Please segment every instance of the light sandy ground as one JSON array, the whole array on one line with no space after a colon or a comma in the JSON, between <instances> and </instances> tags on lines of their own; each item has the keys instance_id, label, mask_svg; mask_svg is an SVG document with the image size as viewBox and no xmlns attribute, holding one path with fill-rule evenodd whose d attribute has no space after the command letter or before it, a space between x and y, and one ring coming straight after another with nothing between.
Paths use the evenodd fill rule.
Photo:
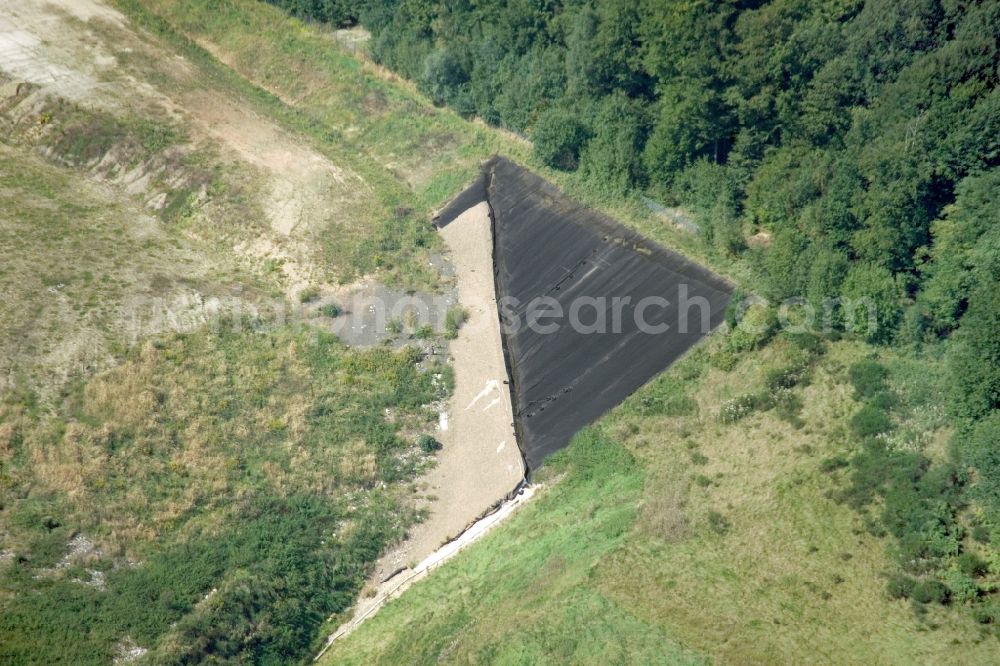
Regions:
<instances>
[{"instance_id":1,"label":"light sandy ground","mask_svg":"<svg viewBox=\"0 0 1000 666\"><path fill-rule=\"evenodd\" d=\"M233 250L257 263L276 259L285 278L286 293L293 298L307 284L327 289L330 270L321 260L316 234L328 233L330 225L351 225L358 206L371 196L371 188L359 175L319 154L311 145L254 112L241 100L207 86L191 63L133 25L114 9L97 0L31 0L27 2L0 2L0 70L13 81L1 92L12 95L22 81L35 86L29 96L12 110L12 114L37 114L47 98L57 97L118 115L134 115L172 120L182 126L191 143L181 151L208 144L214 146L223 164L235 164L248 181L260 182L254 189L267 226L249 226L245 237L234 239ZM152 174L144 164L119 172L102 164L92 170L94 178L106 180L108 172L116 173L127 195L162 204L167 195L148 189Z\"/></svg>"},{"instance_id":2,"label":"light sandy ground","mask_svg":"<svg viewBox=\"0 0 1000 666\"><path fill-rule=\"evenodd\" d=\"M101 72L116 63L111 53L94 45L85 45L72 39L51 39L63 36L68 18L86 21L95 18L121 24L124 18L116 11L91 0L64 0L52 3L29 0L25 2L0 2L0 67L14 78L34 83L75 101L93 101L100 96Z\"/></svg>"},{"instance_id":3,"label":"light sandy ground","mask_svg":"<svg viewBox=\"0 0 1000 666\"><path fill-rule=\"evenodd\" d=\"M357 175L336 165L271 122L252 113L242 106L211 91L192 91L181 96L196 125L210 136L231 149L243 160L263 170L270 176L270 194L265 205L273 229L286 237L302 226L314 228L329 220L345 205L355 203L370 192L370 187Z\"/></svg>"},{"instance_id":4,"label":"light sandy ground","mask_svg":"<svg viewBox=\"0 0 1000 666\"><path fill-rule=\"evenodd\" d=\"M426 557L446 541L455 537L473 521L516 487L525 475L514 432L511 401L502 351L492 269L492 233L486 202L469 209L440 232L450 250L456 273L459 303L468 311L468 319L449 348L455 374L455 390L447 412L442 414L437 435L444 448L437 454L437 466L421 480L427 495L437 498L429 504L430 518L414 528L409 540L381 560L376 574L379 580L403 566L409 566Z\"/></svg>"},{"instance_id":5,"label":"light sandy ground","mask_svg":"<svg viewBox=\"0 0 1000 666\"><path fill-rule=\"evenodd\" d=\"M501 343L492 267L492 231L486 202L471 207L440 232L450 250L458 285L458 299L469 315L449 349L455 373L455 390L446 411L441 413L437 435L444 448L437 454L437 465L417 483L431 499L426 506L430 514L426 521L413 527L407 540L381 558L367 588L370 592L357 601L352 618L330 637L330 642L352 630L407 587L511 513L527 497L518 496L491 515L483 517L522 483L525 471L514 433L511 401Z\"/></svg>"}]
</instances>

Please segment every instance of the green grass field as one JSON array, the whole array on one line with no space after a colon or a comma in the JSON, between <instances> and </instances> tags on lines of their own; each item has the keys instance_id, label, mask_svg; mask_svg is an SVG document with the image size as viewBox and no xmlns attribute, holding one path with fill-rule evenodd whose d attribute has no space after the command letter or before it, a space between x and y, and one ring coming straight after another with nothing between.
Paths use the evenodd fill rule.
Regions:
<instances>
[{"instance_id":1,"label":"green grass field","mask_svg":"<svg viewBox=\"0 0 1000 666\"><path fill-rule=\"evenodd\" d=\"M846 425L857 405L845 376L847 366L874 351L856 342L830 342L792 393L798 398L798 411L776 407L727 424L718 415L726 402L764 386L767 372L800 359L796 345L781 336L762 350L743 355L732 372L719 371L711 364L725 340L712 339L585 432L540 471L545 488L535 502L332 647L323 663L693 663L991 663L996 653L995 637L958 609L922 607L919 613L907 602L888 599L885 578L893 569L884 540L869 534L857 512L831 497L847 484L846 471L833 462L855 450ZM931 439L942 436L938 425L929 424ZM928 407L916 401L913 415Z\"/></svg>"}]
</instances>

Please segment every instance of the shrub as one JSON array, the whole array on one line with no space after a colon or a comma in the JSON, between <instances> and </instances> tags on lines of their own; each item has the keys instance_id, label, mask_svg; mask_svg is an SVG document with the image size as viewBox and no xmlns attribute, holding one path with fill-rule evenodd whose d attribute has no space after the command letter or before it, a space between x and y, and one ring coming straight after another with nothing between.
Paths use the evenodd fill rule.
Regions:
<instances>
[{"instance_id":1,"label":"shrub","mask_svg":"<svg viewBox=\"0 0 1000 666\"><path fill-rule=\"evenodd\" d=\"M824 473L830 473L848 466L850 463L846 457L842 455L838 455L823 459L820 463L820 471Z\"/></svg>"},{"instance_id":2,"label":"shrub","mask_svg":"<svg viewBox=\"0 0 1000 666\"><path fill-rule=\"evenodd\" d=\"M950 592L947 586L937 580L932 579L919 582L913 588L911 596L914 600L922 604L933 603L945 604L949 600Z\"/></svg>"},{"instance_id":3,"label":"shrub","mask_svg":"<svg viewBox=\"0 0 1000 666\"><path fill-rule=\"evenodd\" d=\"M981 605L973 610L973 616L978 623L983 624L995 624L1000 623L1000 605L993 603Z\"/></svg>"},{"instance_id":4,"label":"shrub","mask_svg":"<svg viewBox=\"0 0 1000 666\"><path fill-rule=\"evenodd\" d=\"M892 426L888 413L884 410L871 405L865 405L852 417L850 425L853 432L858 436L864 438L873 436L890 431Z\"/></svg>"},{"instance_id":5,"label":"shrub","mask_svg":"<svg viewBox=\"0 0 1000 666\"><path fill-rule=\"evenodd\" d=\"M890 598L895 599L905 599L911 596L916 585L916 581L912 578L908 576L900 574L895 574L889 578L887 585L887 592Z\"/></svg>"},{"instance_id":6,"label":"shrub","mask_svg":"<svg viewBox=\"0 0 1000 666\"><path fill-rule=\"evenodd\" d=\"M777 330L778 321L773 309L760 304L754 304L747 309L735 330L730 333L727 339L727 346L738 353L752 350L761 346L769 340Z\"/></svg>"},{"instance_id":7,"label":"shrub","mask_svg":"<svg viewBox=\"0 0 1000 666\"><path fill-rule=\"evenodd\" d=\"M785 367L773 368L766 371L764 377L764 382L765 388L769 391L776 391L784 389L790 389L799 384L805 377L809 366L807 362L802 363L794 363Z\"/></svg>"},{"instance_id":8,"label":"shrub","mask_svg":"<svg viewBox=\"0 0 1000 666\"><path fill-rule=\"evenodd\" d=\"M328 303L321 308L322 314L330 318L334 318L338 317L341 313L341 308L337 304L333 303Z\"/></svg>"},{"instance_id":9,"label":"shrub","mask_svg":"<svg viewBox=\"0 0 1000 666\"><path fill-rule=\"evenodd\" d=\"M888 412L890 410L895 407L898 401L896 395L890 391L879 391L871 397L869 404L874 407Z\"/></svg>"},{"instance_id":10,"label":"shrub","mask_svg":"<svg viewBox=\"0 0 1000 666\"><path fill-rule=\"evenodd\" d=\"M699 451L692 451L690 455L693 464L700 465L704 465L709 462L709 458L705 455Z\"/></svg>"},{"instance_id":11,"label":"shrub","mask_svg":"<svg viewBox=\"0 0 1000 666\"><path fill-rule=\"evenodd\" d=\"M783 337L791 342L797 348L813 357L822 355L825 350L823 344L823 340L820 336L813 333L805 332L789 333L785 332Z\"/></svg>"},{"instance_id":12,"label":"shrub","mask_svg":"<svg viewBox=\"0 0 1000 666\"><path fill-rule=\"evenodd\" d=\"M855 390L857 397L861 399L868 399L880 392L885 390L888 370L876 361L866 359L853 364L850 368L848 373L850 381Z\"/></svg>"},{"instance_id":13,"label":"shrub","mask_svg":"<svg viewBox=\"0 0 1000 666\"><path fill-rule=\"evenodd\" d=\"M438 49L427 55L424 61L424 67L422 76L418 82L418 87L431 98L434 103L440 105L450 101L452 97L456 96L469 78L456 57L446 50Z\"/></svg>"},{"instance_id":14,"label":"shrub","mask_svg":"<svg viewBox=\"0 0 1000 666\"><path fill-rule=\"evenodd\" d=\"M971 530L971 535L974 540L984 544L990 542L990 530L986 525L980 524L975 524Z\"/></svg>"},{"instance_id":15,"label":"shrub","mask_svg":"<svg viewBox=\"0 0 1000 666\"><path fill-rule=\"evenodd\" d=\"M270 3L282 8L297 17L330 23L337 27L346 27L356 24L358 17L358 8L362 5L351 0L266 0Z\"/></svg>"},{"instance_id":16,"label":"shrub","mask_svg":"<svg viewBox=\"0 0 1000 666\"><path fill-rule=\"evenodd\" d=\"M971 489L971 494L987 508L987 515L1000 516L1000 446L996 443L1000 442L1000 411L995 411L988 417L980 421L964 436L957 437L957 444L963 460L976 469L975 483Z\"/></svg>"},{"instance_id":17,"label":"shrub","mask_svg":"<svg viewBox=\"0 0 1000 666\"><path fill-rule=\"evenodd\" d=\"M798 428L803 427L804 421L799 417L803 404L802 399L788 388L776 391L774 395L774 400L775 410L778 417Z\"/></svg>"},{"instance_id":18,"label":"shrub","mask_svg":"<svg viewBox=\"0 0 1000 666\"><path fill-rule=\"evenodd\" d=\"M710 356L710 364L722 371L727 372L733 370L740 360L740 355L727 346L723 346Z\"/></svg>"},{"instance_id":19,"label":"shrub","mask_svg":"<svg viewBox=\"0 0 1000 666\"><path fill-rule=\"evenodd\" d=\"M425 453L429 454L439 450L442 448L442 444L433 437L424 433L418 438L417 442L420 449Z\"/></svg>"},{"instance_id":20,"label":"shrub","mask_svg":"<svg viewBox=\"0 0 1000 666\"><path fill-rule=\"evenodd\" d=\"M754 412L757 406L757 400L753 394L746 394L729 400L724 403L719 414L719 420L724 423L734 423L744 418Z\"/></svg>"},{"instance_id":21,"label":"shrub","mask_svg":"<svg viewBox=\"0 0 1000 666\"><path fill-rule=\"evenodd\" d=\"M954 410L961 416L980 418L1000 407L1000 337L997 333L1000 328L1000 292L993 283L984 284L970 295L968 310L960 321L959 329L954 335L955 343L949 354L955 398L953 402Z\"/></svg>"},{"instance_id":22,"label":"shrub","mask_svg":"<svg viewBox=\"0 0 1000 666\"><path fill-rule=\"evenodd\" d=\"M537 159L548 166L564 170L574 170L578 167L581 150L589 137L586 128L578 119L577 114L567 110L553 108L545 111L539 116L532 130L534 153Z\"/></svg>"},{"instance_id":23,"label":"shrub","mask_svg":"<svg viewBox=\"0 0 1000 666\"><path fill-rule=\"evenodd\" d=\"M979 597L980 591L978 586L973 578L962 572L953 570L945 572L944 577L946 586L949 592L949 599L958 603L962 603L974 601Z\"/></svg>"},{"instance_id":24,"label":"shrub","mask_svg":"<svg viewBox=\"0 0 1000 666\"><path fill-rule=\"evenodd\" d=\"M462 325L468 319L468 313L462 306L456 306L449 309L446 314L445 325L445 337L450 340L457 338L458 332Z\"/></svg>"},{"instance_id":25,"label":"shrub","mask_svg":"<svg viewBox=\"0 0 1000 666\"><path fill-rule=\"evenodd\" d=\"M710 529L715 533L721 536L727 534L731 527L730 522L726 519L724 515L716 511L713 510L708 512L707 518Z\"/></svg>"},{"instance_id":26,"label":"shrub","mask_svg":"<svg viewBox=\"0 0 1000 666\"><path fill-rule=\"evenodd\" d=\"M319 298L320 293L318 288L309 286L299 292L298 298L301 303L309 303L314 301Z\"/></svg>"},{"instance_id":27,"label":"shrub","mask_svg":"<svg viewBox=\"0 0 1000 666\"><path fill-rule=\"evenodd\" d=\"M742 289L737 288L733 293L725 311L725 323L730 331L735 329L739 323L743 312L746 295Z\"/></svg>"},{"instance_id":28,"label":"shrub","mask_svg":"<svg viewBox=\"0 0 1000 666\"><path fill-rule=\"evenodd\" d=\"M886 268L872 264L859 263L851 266L843 286L843 293L845 326L849 331L859 334L871 343L889 343L895 333L901 315L900 296L894 277Z\"/></svg>"},{"instance_id":29,"label":"shrub","mask_svg":"<svg viewBox=\"0 0 1000 666\"><path fill-rule=\"evenodd\" d=\"M956 563L960 571L966 575L976 577L983 576L989 571L988 563L974 553L964 553L957 558Z\"/></svg>"}]
</instances>

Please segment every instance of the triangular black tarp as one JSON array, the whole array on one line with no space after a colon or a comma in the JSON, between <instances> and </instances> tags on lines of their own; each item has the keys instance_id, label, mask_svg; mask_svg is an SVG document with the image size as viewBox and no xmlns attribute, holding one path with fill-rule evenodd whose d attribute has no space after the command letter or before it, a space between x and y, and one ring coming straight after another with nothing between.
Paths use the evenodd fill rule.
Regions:
<instances>
[{"instance_id":1,"label":"triangular black tarp","mask_svg":"<svg viewBox=\"0 0 1000 666\"><path fill-rule=\"evenodd\" d=\"M437 225L444 226L469 207L485 199L490 204L494 239L494 266L505 353L511 376L515 426L529 470L535 468L548 456L566 445L576 432L614 406L670 364L722 322L732 289L730 285L704 268L640 236L605 215L582 206L543 179L504 158L494 158L484 164L481 177L438 216ZM560 307L564 316L537 318L533 327L528 325L529 312L551 311ZM598 312L603 312L605 332L597 330ZM538 297L554 299L543 306ZM635 317L640 309L644 326Z\"/></svg>"}]
</instances>

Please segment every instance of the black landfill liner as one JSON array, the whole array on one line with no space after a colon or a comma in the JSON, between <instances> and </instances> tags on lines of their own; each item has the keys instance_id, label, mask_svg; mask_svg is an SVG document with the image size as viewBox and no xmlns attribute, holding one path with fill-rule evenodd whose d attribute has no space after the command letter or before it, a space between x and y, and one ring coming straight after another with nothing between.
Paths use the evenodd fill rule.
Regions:
<instances>
[{"instance_id":1,"label":"black landfill liner","mask_svg":"<svg viewBox=\"0 0 1000 666\"><path fill-rule=\"evenodd\" d=\"M483 165L484 175L438 217L438 226L444 226L463 210L482 200L484 184L493 222L495 278L502 323L521 322L519 327L502 326L503 346L511 377L516 431L529 471L538 467L546 457L567 445L574 434L620 402L670 364L722 322L733 286L704 268L648 240L605 215L582 206L543 179L504 158L495 157ZM579 297L604 298L609 305L614 297L632 299L621 309L620 326L615 328L609 315L607 333L588 333L575 330L568 317L573 301ZM541 296L553 297L563 307L564 318L539 320L539 325L558 321L557 331L545 335L526 326L529 303ZM679 316L680 288L687 288L687 299L703 298L709 305L708 326L703 328L700 306L690 306L688 332L683 332ZM660 334L641 330L635 319L635 304L649 295L665 298L669 305L653 304L644 311L646 324L666 324L670 327ZM594 321L594 308L584 306L578 318L584 325Z\"/></svg>"}]
</instances>

